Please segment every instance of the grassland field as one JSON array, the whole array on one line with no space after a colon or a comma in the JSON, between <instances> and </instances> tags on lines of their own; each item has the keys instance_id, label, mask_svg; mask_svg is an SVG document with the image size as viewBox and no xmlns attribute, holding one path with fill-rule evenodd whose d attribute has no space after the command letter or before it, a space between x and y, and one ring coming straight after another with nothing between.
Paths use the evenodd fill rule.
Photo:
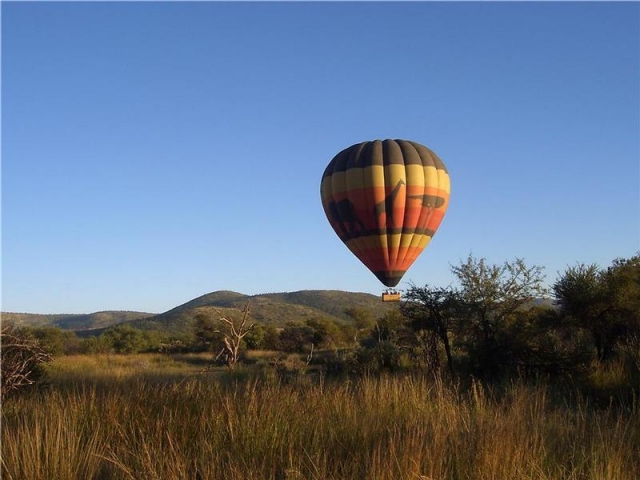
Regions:
<instances>
[{"instance_id":1,"label":"grassland field","mask_svg":"<svg viewBox=\"0 0 640 480\"><path fill-rule=\"evenodd\" d=\"M606 405L596 404L570 387L516 380L489 387L477 381L457 382L413 374L331 378L314 374L278 375L274 369L266 368L269 352L257 352L263 360L232 373L210 368L211 354L78 355L56 358L48 368L46 386L6 400L2 407L2 480L44 480L137 479L141 480L352 479L396 480L401 479L537 480L554 479L581 480L635 480L640 478L640 410L636 397Z\"/></svg>"}]
</instances>

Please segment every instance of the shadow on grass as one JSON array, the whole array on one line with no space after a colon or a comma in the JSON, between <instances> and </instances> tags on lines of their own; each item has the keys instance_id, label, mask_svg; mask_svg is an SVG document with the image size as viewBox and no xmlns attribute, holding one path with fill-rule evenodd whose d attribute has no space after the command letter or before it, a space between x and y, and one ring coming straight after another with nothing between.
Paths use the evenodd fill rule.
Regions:
<instances>
[{"instance_id":1,"label":"shadow on grass","mask_svg":"<svg viewBox=\"0 0 640 480\"><path fill-rule=\"evenodd\" d=\"M202 355L178 354L170 355L174 361L178 363L184 363L191 366L201 367L205 368L214 365L214 360L213 355L208 355L206 356Z\"/></svg>"}]
</instances>

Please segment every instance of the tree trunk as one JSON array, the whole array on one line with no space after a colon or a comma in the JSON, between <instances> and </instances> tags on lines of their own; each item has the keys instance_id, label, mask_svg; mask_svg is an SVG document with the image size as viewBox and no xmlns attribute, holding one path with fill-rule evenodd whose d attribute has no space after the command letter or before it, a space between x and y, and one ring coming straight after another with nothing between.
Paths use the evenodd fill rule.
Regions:
<instances>
[{"instance_id":1,"label":"tree trunk","mask_svg":"<svg viewBox=\"0 0 640 480\"><path fill-rule=\"evenodd\" d=\"M440 337L443 343L447 359L448 370L453 378L454 372L452 358L451 349L448 337L447 331L445 330L441 332Z\"/></svg>"}]
</instances>

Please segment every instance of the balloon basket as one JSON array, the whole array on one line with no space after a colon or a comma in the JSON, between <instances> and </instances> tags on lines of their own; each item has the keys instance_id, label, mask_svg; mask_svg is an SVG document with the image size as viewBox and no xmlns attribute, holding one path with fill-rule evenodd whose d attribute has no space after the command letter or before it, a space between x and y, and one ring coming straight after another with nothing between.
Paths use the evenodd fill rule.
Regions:
<instances>
[{"instance_id":1,"label":"balloon basket","mask_svg":"<svg viewBox=\"0 0 640 480\"><path fill-rule=\"evenodd\" d=\"M385 302L399 302L401 296L399 292L395 291L387 291L382 293L382 301Z\"/></svg>"}]
</instances>

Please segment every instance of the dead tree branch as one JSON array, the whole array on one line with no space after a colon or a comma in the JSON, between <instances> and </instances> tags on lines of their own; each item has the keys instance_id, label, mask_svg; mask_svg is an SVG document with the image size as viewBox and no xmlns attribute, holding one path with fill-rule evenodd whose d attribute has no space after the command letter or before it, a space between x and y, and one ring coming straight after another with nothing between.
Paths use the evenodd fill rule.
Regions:
<instances>
[{"instance_id":1,"label":"dead tree branch","mask_svg":"<svg viewBox=\"0 0 640 480\"><path fill-rule=\"evenodd\" d=\"M33 384L39 379L42 374L41 368L51 360L51 355L47 353L39 341L21 332L11 324L3 324L0 333L1 374L0 395L3 400L9 395L20 389Z\"/></svg>"}]
</instances>

